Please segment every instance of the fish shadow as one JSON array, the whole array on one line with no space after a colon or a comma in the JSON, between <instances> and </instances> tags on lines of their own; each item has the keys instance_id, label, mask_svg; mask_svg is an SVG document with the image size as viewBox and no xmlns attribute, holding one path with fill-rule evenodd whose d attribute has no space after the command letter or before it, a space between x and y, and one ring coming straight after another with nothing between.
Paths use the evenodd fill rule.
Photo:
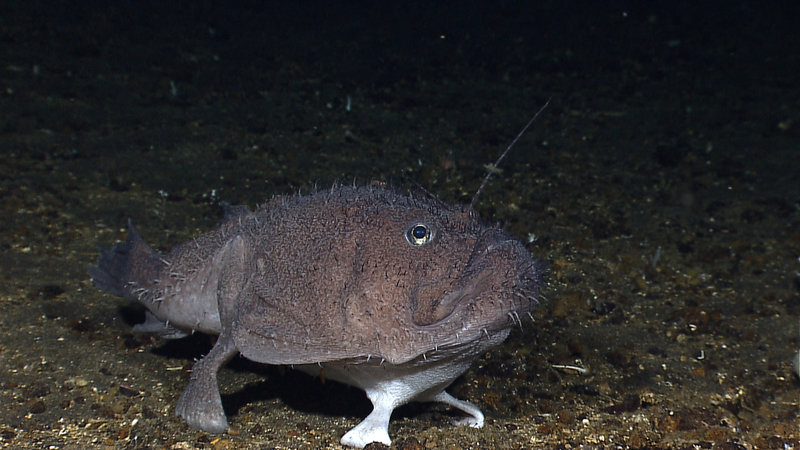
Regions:
<instances>
[{"instance_id":1,"label":"fish shadow","mask_svg":"<svg viewBox=\"0 0 800 450\"><path fill-rule=\"evenodd\" d=\"M334 381L314 377L286 366L259 364L238 355L222 369L243 374L255 374L261 377L260 381L250 382L232 392L225 392L221 395L224 409L229 418L235 417L242 408L277 399L291 409L310 414L318 414L333 417L365 417L372 411L372 404L361 389ZM185 338L172 340L161 340L155 338L155 345L150 352L161 357L185 361L189 363L200 359L209 352L217 337L200 333L196 333ZM125 323L132 326L145 320L144 308L136 305L118 307L119 315ZM430 408L421 403L412 403L399 407L392 415L393 419L402 418L412 418L424 413ZM184 377L187 384L189 374ZM140 339L144 341L150 338L145 337Z\"/></svg>"},{"instance_id":2,"label":"fish shadow","mask_svg":"<svg viewBox=\"0 0 800 450\"><path fill-rule=\"evenodd\" d=\"M260 364L239 357L235 362L229 363L228 368L233 370L261 374L265 378L261 381L249 383L237 391L222 395L223 406L229 417L235 417L240 409L248 405L252 406L258 402L278 399L289 408L305 413L335 417L351 417L363 419L372 411L372 405L362 389L331 380L324 380L284 366L273 366ZM392 415L393 420L405 418L414 418L429 411L425 403L412 402L396 409Z\"/></svg>"},{"instance_id":3,"label":"fish shadow","mask_svg":"<svg viewBox=\"0 0 800 450\"><path fill-rule=\"evenodd\" d=\"M263 365L242 358L238 359L227 367L231 370L255 373L263 376L263 380L249 383L237 391L223 395L223 405L227 413L232 416L237 415L240 409L247 405L251 407L259 402L277 399L290 408L297 411L334 417L349 416L359 417L368 415L372 408L371 404L362 390L330 380L323 381L318 377L313 377L305 373L282 366ZM257 405L258 409L265 407Z\"/></svg>"}]
</instances>

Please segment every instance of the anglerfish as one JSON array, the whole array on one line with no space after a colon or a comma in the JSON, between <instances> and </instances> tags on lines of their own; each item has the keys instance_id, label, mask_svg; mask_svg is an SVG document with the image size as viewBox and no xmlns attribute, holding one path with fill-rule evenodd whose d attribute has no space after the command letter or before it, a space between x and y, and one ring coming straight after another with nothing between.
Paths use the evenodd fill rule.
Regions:
<instances>
[{"instance_id":1,"label":"anglerfish","mask_svg":"<svg viewBox=\"0 0 800 450\"><path fill-rule=\"evenodd\" d=\"M532 257L529 250L498 225L484 225L471 205L448 205L430 196L406 194L380 186L337 186L305 195L276 196L253 211L243 206L227 207L224 219L217 229L175 247L168 254L159 254L144 242L130 222L127 240L102 253L96 266L88 270L95 284L107 292L141 302L147 309L145 322L134 327L137 332L155 333L167 338L179 338L197 332L219 335L210 352L193 366L190 381L177 402L176 411L190 426L216 434L229 428L217 384L217 370L237 354L260 364L286 365L363 389L374 407L370 414L341 438L341 444L361 448L372 442L391 444L388 427L392 410L408 402L442 402L464 413L456 423L481 428L485 417L477 406L449 395L445 390L481 353L505 340L512 328L539 303L545 263Z\"/></svg>"}]
</instances>

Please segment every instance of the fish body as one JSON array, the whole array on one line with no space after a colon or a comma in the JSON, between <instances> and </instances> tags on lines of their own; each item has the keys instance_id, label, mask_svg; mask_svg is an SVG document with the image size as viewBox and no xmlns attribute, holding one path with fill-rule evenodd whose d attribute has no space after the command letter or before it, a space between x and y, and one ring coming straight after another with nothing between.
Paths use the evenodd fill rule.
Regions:
<instances>
[{"instance_id":1,"label":"fish body","mask_svg":"<svg viewBox=\"0 0 800 450\"><path fill-rule=\"evenodd\" d=\"M343 436L342 444L361 448L374 441L389 445L388 424L393 409L410 401L439 401L467 413L458 423L481 427L485 418L476 406L450 396L445 390L482 352L504 340L514 325L538 304L545 263L532 259L528 250L498 226L484 226L471 206L451 206L429 197L417 197L378 187L337 186L307 195L277 196L254 211L242 206L227 208L225 218L215 230L177 246L162 256L145 244L132 225L126 241L103 253L90 274L96 285L105 291L141 302L148 309L146 323L135 326L135 331L159 334L166 338L179 338L197 331L220 335L210 352L194 366L190 381L175 409L191 426L210 432L223 432L228 426L217 386L217 370L237 354L262 364L287 365L364 389L374 408L367 418Z\"/></svg>"}]
</instances>

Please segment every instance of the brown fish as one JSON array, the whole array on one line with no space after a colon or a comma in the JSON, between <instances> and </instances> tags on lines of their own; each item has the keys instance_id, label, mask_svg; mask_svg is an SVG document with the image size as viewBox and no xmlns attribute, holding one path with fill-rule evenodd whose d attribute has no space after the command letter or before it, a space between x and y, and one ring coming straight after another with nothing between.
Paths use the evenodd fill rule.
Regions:
<instances>
[{"instance_id":1,"label":"brown fish","mask_svg":"<svg viewBox=\"0 0 800 450\"><path fill-rule=\"evenodd\" d=\"M505 339L514 325L538 303L544 264L531 258L529 251L500 227L483 225L472 206L449 206L428 196L414 197L383 188L337 186L305 196L278 196L253 211L241 206L228 208L218 229L176 247L166 255L160 255L145 244L132 225L126 241L105 252L89 271L95 285L108 292L142 302L148 309L146 322L135 327L134 331L156 333L167 338L180 338L196 331L220 335L209 354L194 365L190 382L177 403L176 412L193 427L218 434L228 427L217 384L217 370L237 354L264 364L288 365L314 375L324 371L326 377L364 389L374 408L366 419L342 436L342 444L361 448L374 441L389 445L388 425L393 409L411 401L443 402L467 413L458 423L481 428L485 419L479 408L444 391L482 353Z\"/></svg>"}]
</instances>

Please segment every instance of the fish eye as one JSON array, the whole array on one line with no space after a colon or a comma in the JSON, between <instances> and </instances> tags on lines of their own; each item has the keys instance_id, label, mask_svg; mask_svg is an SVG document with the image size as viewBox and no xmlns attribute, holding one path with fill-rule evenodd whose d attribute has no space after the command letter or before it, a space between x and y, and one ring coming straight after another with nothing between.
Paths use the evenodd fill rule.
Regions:
<instances>
[{"instance_id":1,"label":"fish eye","mask_svg":"<svg viewBox=\"0 0 800 450\"><path fill-rule=\"evenodd\" d=\"M417 246L421 246L427 244L432 238L432 233L430 227L422 223L418 223L410 227L405 234L407 241L412 245Z\"/></svg>"}]
</instances>

